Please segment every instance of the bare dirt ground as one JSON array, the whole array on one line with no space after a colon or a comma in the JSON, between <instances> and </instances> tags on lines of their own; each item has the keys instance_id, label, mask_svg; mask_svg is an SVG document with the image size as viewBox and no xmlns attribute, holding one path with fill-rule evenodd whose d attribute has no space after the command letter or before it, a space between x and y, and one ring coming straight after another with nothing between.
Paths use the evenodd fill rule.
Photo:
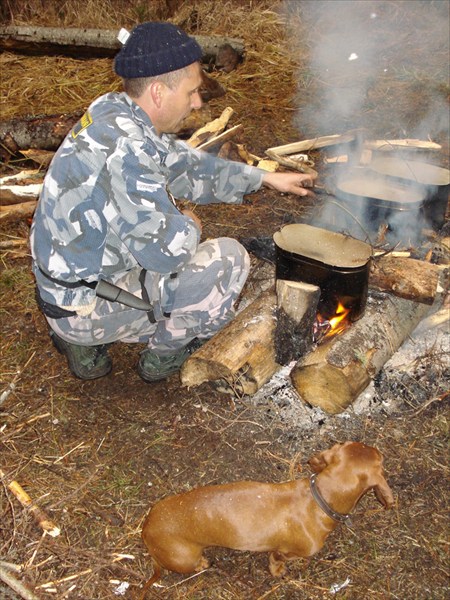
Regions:
<instances>
[{"instance_id":1,"label":"bare dirt ground","mask_svg":"<svg viewBox=\"0 0 450 600\"><path fill-rule=\"evenodd\" d=\"M22 508L3 481L0 490L0 566L34 591L32 598L86 600L134 598L151 572L151 564L139 536L148 507L164 496L201 485L246 479L280 481L309 475L308 458L316 452L346 440L358 440L377 447L384 455L387 478L397 500L394 509L384 512L372 493L363 498L354 514L354 531L340 525L315 558L291 562L288 574L278 581L269 575L266 555L210 548L211 569L191 578L168 572L146 597L189 600L344 599L442 600L448 596L448 332L438 339L421 335L413 342L417 351L387 365L375 379L364 409L351 408L336 418L315 413L308 426L286 417L286 407L222 394L206 385L190 390L181 387L178 376L150 386L139 379L135 369L141 347L115 343L111 350L115 370L108 377L90 383L76 380L49 341L45 320L35 305L29 255L5 251L1 261L0 468L17 481L61 529L59 537L44 536L29 511ZM205 2L181 3L171 18L193 33L224 34L243 38L248 49L245 62L230 74L215 74L228 90L227 96L210 104L215 115L230 104L245 127L241 138L251 152L262 153L267 147L308 137L366 127L374 137L429 137L444 146L442 152L432 157L436 164L448 166L448 132L445 122L448 105L448 4L444 2ZM108 61L87 61L75 76L74 60L22 58L5 52L0 59L10 74L2 79L5 117L82 109L99 93L119 87L112 75L96 78L95 74L111 68ZM211 206L198 209L206 236L227 235L238 237L270 235L286 221L308 219L320 208L320 197L303 201L265 190L247 199L242 207ZM47 3L44 15L39 1L6 3L1 15L6 22L68 26L128 26L155 16L152 4L130 2L92 7L90 2ZM324 62L321 49L328 47L330 22L332 34L346 40L345 55L358 54L355 71L338 73L337 66ZM29 222L1 224L2 238L28 236ZM262 286L256 258L245 294L252 295ZM326 97L345 95L344 107L326 110ZM0 581L0 597L15 599L22 596ZM16 156L1 171L14 172L24 165ZM348 89L359 95L360 102L349 107ZM100 81L97 87L86 86L86 81ZM65 81L65 64L73 80ZM319 174L325 169L317 156ZM365 36L363 24L373 26ZM371 42L365 55L364 38ZM352 40L351 31L361 32Z\"/></svg>"}]
</instances>

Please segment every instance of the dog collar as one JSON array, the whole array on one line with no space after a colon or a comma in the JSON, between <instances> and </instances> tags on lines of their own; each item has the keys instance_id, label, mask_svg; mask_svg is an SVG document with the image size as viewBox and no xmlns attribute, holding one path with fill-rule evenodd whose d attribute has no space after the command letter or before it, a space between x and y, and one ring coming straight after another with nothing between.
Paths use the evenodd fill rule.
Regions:
<instances>
[{"instance_id":1,"label":"dog collar","mask_svg":"<svg viewBox=\"0 0 450 600\"><path fill-rule=\"evenodd\" d=\"M310 478L310 487L312 495L314 499L318 505L329 517L338 522L344 523L350 527L351 526L350 515L348 514L344 514L334 511L325 500L318 490L316 482L316 478L317 474L313 473Z\"/></svg>"}]
</instances>

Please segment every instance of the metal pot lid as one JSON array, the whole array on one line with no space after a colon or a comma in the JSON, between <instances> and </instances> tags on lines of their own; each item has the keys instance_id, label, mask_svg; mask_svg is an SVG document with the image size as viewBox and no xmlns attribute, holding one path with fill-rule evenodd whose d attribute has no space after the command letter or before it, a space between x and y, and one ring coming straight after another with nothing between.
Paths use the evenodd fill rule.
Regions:
<instances>
[{"instance_id":1,"label":"metal pot lid","mask_svg":"<svg viewBox=\"0 0 450 600\"><path fill-rule=\"evenodd\" d=\"M284 251L315 260L329 266L354 268L366 265L371 257L372 249L369 244L345 235L304 224L291 224L285 226L273 235L274 243Z\"/></svg>"},{"instance_id":2,"label":"metal pot lid","mask_svg":"<svg viewBox=\"0 0 450 600\"><path fill-rule=\"evenodd\" d=\"M374 171L381 174L409 180L425 185L442 186L450 185L450 171L445 168L421 161L412 161L399 158L389 157L375 157L368 166Z\"/></svg>"},{"instance_id":3,"label":"metal pot lid","mask_svg":"<svg viewBox=\"0 0 450 600\"><path fill-rule=\"evenodd\" d=\"M352 169L349 169L337 184L337 189L347 194L364 198L382 200L386 202L392 202L400 204L408 204L419 203L423 201L426 195L425 190L422 185L418 185L414 182L410 181L406 184L387 177L365 168L356 167Z\"/></svg>"}]
</instances>

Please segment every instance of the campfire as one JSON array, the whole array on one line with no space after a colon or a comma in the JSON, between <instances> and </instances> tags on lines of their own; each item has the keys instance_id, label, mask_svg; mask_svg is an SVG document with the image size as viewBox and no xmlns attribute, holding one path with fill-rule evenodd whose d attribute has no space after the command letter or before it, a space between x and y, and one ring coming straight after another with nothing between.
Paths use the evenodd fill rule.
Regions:
<instances>
[{"instance_id":1,"label":"campfire","mask_svg":"<svg viewBox=\"0 0 450 600\"><path fill-rule=\"evenodd\" d=\"M441 261L436 254L436 264L420 257L412 258L410 252L391 252L375 251L372 246L349 236L304 224L292 224L284 227L273 235L276 264L273 275L274 285L270 285L223 330L190 357L182 367L181 377L184 386L192 387L207 381L222 391L236 395L253 395L283 367L290 365L290 379L294 391L306 405L318 407L330 414L340 413L353 403L433 307L441 306L447 292L448 263L444 244ZM437 234L433 243L434 253L439 246ZM261 256L267 255L266 249L262 249Z\"/></svg>"},{"instance_id":2,"label":"campfire","mask_svg":"<svg viewBox=\"0 0 450 600\"><path fill-rule=\"evenodd\" d=\"M337 298L337 305L335 311L329 315L318 312L313 327L313 338L315 342L319 342L323 339L329 338L339 334L351 325L351 315L352 309L346 306Z\"/></svg>"}]
</instances>

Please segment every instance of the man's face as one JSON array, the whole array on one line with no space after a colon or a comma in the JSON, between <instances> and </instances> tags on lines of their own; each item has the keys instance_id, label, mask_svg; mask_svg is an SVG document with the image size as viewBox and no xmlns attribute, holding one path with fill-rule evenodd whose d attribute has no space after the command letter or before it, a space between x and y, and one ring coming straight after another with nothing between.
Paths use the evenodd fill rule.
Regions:
<instances>
[{"instance_id":1,"label":"man's face","mask_svg":"<svg viewBox=\"0 0 450 600\"><path fill-rule=\"evenodd\" d=\"M162 133L174 133L178 131L183 120L190 114L193 109L198 109L202 106L202 102L199 90L202 83L201 68L200 63L193 63L186 68L187 73L180 81L177 87L172 89L164 85L162 100L157 129Z\"/></svg>"}]
</instances>

